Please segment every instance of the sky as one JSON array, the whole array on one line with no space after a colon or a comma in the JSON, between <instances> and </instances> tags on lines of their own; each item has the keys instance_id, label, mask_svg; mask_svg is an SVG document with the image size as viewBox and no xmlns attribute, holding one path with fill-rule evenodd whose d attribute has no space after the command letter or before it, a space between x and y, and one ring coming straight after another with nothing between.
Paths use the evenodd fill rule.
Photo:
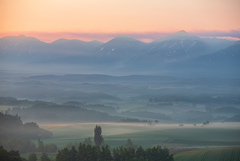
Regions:
<instances>
[{"instance_id":1,"label":"sky","mask_svg":"<svg viewBox=\"0 0 240 161\"><path fill-rule=\"evenodd\" d=\"M60 38L85 40L86 41L97 40L105 42L120 34L128 35L142 41L149 42L167 35L183 30L187 32L195 34L201 37L208 37L225 38L235 40L240 40L240 0L0 0L0 37L22 35L35 37L46 42L51 42Z\"/></svg>"}]
</instances>

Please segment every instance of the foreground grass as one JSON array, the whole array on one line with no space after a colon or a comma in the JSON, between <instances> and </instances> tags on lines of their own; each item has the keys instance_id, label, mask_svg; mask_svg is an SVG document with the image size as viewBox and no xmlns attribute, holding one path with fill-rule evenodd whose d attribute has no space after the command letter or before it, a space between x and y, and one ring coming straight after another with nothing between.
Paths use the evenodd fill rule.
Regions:
<instances>
[{"instance_id":1,"label":"foreground grass","mask_svg":"<svg viewBox=\"0 0 240 161\"><path fill-rule=\"evenodd\" d=\"M182 152L175 155L174 156L175 161L239 161L240 159L240 148L238 147L234 147L236 148L212 148L200 149L192 151Z\"/></svg>"}]
</instances>

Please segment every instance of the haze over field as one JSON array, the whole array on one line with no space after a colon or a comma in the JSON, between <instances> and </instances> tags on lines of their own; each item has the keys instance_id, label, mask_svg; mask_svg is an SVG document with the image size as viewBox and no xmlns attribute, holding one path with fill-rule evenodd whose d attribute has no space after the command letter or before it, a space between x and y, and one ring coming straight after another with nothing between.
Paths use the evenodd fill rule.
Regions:
<instances>
[{"instance_id":1,"label":"haze over field","mask_svg":"<svg viewBox=\"0 0 240 161\"><path fill-rule=\"evenodd\" d=\"M215 160L221 158L239 160L240 130L240 20L240 2L236 0L216 0L206 1L192 0L158 1L130 0L114 1L44 0L38 1L26 0L1 0L0 5L0 16L1 20L0 31L0 160L7 160L12 157L20 157L17 151L21 152L21 157L29 158L48 158L46 153L50 154L51 160L62 161L69 161L66 156L80 159L96 160L96 158L104 160L159 160L165 157L170 161L174 160ZM95 159L91 159L90 151L98 154Z\"/></svg>"}]
</instances>

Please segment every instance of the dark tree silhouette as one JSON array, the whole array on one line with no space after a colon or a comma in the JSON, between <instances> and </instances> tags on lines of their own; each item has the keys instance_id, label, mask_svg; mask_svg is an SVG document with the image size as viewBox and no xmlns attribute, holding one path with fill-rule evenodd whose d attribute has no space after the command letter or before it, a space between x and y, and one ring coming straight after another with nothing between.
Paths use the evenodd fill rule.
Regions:
<instances>
[{"instance_id":1,"label":"dark tree silhouette","mask_svg":"<svg viewBox=\"0 0 240 161\"><path fill-rule=\"evenodd\" d=\"M37 161L37 158L36 153L31 153L30 155L29 153L28 160L29 161Z\"/></svg>"},{"instance_id":2,"label":"dark tree silhouette","mask_svg":"<svg viewBox=\"0 0 240 161\"><path fill-rule=\"evenodd\" d=\"M58 153L56 157L56 161L77 161L79 160L78 156L78 152L75 148L74 146L70 149L72 150L68 150L68 148L64 148L64 149L58 151Z\"/></svg>"},{"instance_id":3,"label":"dark tree silhouette","mask_svg":"<svg viewBox=\"0 0 240 161\"><path fill-rule=\"evenodd\" d=\"M47 153L42 153L41 157L41 161L51 161L48 157Z\"/></svg>"},{"instance_id":4,"label":"dark tree silhouette","mask_svg":"<svg viewBox=\"0 0 240 161\"><path fill-rule=\"evenodd\" d=\"M139 159L144 159L145 157L145 150L140 146L139 146L136 151L135 154L136 158Z\"/></svg>"},{"instance_id":5,"label":"dark tree silhouette","mask_svg":"<svg viewBox=\"0 0 240 161\"><path fill-rule=\"evenodd\" d=\"M82 143L80 143L78 149L77 148L76 150L74 146L70 151L67 147L63 149L58 151L58 153L56 157L56 161L174 161L173 155L169 155L169 151L167 148L163 148L160 146L155 147L151 148L147 148L146 150L141 147L139 147L135 150L134 148L130 147L127 148L122 146L118 147L112 149L112 151L110 150L108 145L102 146L101 147L94 145L86 145Z\"/></svg>"},{"instance_id":6,"label":"dark tree silhouette","mask_svg":"<svg viewBox=\"0 0 240 161\"><path fill-rule=\"evenodd\" d=\"M44 146L43 141L42 142L39 138L38 141L38 151L41 152L45 152L45 150Z\"/></svg>"},{"instance_id":7,"label":"dark tree silhouette","mask_svg":"<svg viewBox=\"0 0 240 161\"><path fill-rule=\"evenodd\" d=\"M83 143L83 144L88 145L92 145L92 142L91 137L89 137L85 139Z\"/></svg>"},{"instance_id":8,"label":"dark tree silhouette","mask_svg":"<svg viewBox=\"0 0 240 161\"><path fill-rule=\"evenodd\" d=\"M96 125L95 129L94 130L94 139L95 145L100 146L101 146L101 145L103 142L103 138L101 134L102 134L102 130L101 127Z\"/></svg>"},{"instance_id":9,"label":"dark tree silhouette","mask_svg":"<svg viewBox=\"0 0 240 161\"><path fill-rule=\"evenodd\" d=\"M132 143L131 139L128 139L125 145L125 147L133 147L133 143Z\"/></svg>"},{"instance_id":10,"label":"dark tree silhouette","mask_svg":"<svg viewBox=\"0 0 240 161\"><path fill-rule=\"evenodd\" d=\"M0 160L3 161L21 161L23 160L20 156L19 152L17 151L12 150L8 152L8 151L3 148L4 147L0 145Z\"/></svg>"}]
</instances>

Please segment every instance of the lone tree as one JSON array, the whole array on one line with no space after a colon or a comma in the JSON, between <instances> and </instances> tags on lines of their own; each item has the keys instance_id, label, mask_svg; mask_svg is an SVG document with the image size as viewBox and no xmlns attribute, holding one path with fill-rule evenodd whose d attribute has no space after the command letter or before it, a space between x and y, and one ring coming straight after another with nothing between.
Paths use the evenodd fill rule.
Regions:
<instances>
[{"instance_id":1,"label":"lone tree","mask_svg":"<svg viewBox=\"0 0 240 161\"><path fill-rule=\"evenodd\" d=\"M100 146L101 146L102 142L103 142L103 138L101 134L102 132L102 131L101 127L96 125L95 129L94 130L94 139L95 145Z\"/></svg>"},{"instance_id":2,"label":"lone tree","mask_svg":"<svg viewBox=\"0 0 240 161\"><path fill-rule=\"evenodd\" d=\"M48 158L48 154L46 153L42 153L41 157L41 161L52 161Z\"/></svg>"},{"instance_id":3,"label":"lone tree","mask_svg":"<svg viewBox=\"0 0 240 161\"><path fill-rule=\"evenodd\" d=\"M131 140L132 139L128 139L125 145L124 146L128 148L131 148L129 147L133 148L134 146Z\"/></svg>"}]
</instances>

